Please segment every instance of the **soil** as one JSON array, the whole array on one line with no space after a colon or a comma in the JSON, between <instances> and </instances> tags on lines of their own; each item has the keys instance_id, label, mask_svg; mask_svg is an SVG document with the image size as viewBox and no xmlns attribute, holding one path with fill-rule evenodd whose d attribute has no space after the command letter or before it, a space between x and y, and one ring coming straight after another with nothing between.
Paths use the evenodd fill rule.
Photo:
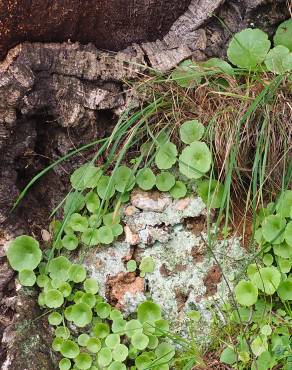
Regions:
<instances>
[{"instance_id":1,"label":"soil","mask_svg":"<svg viewBox=\"0 0 292 370\"><path fill-rule=\"evenodd\" d=\"M222 278L222 274L219 266L218 265L214 265L208 270L206 275L204 279L204 284L206 287L206 291L205 296L210 296L214 295L217 291L217 286L220 282Z\"/></svg>"}]
</instances>

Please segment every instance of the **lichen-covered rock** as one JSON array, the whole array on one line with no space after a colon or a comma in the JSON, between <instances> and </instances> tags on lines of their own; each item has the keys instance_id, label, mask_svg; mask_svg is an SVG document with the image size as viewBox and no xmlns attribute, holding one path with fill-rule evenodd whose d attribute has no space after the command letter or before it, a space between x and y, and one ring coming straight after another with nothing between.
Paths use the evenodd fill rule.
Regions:
<instances>
[{"instance_id":1,"label":"lichen-covered rock","mask_svg":"<svg viewBox=\"0 0 292 370\"><path fill-rule=\"evenodd\" d=\"M146 192L135 191L131 199L131 203L123 209L122 219L125 224L125 240L116 242L108 248L91 249L86 258L85 263L90 272L100 283L101 288L100 293L128 315L134 312L140 302L149 298L161 305L165 316L172 324L172 330L185 335L187 328L187 312L194 309L199 310L202 318L198 326L198 334L206 339L211 323L212 314L215 306L221 305L229 297L229 288L245 257L245 250L241 247L239 238L231 237L226 240L209 240L206 228L206 220L207 210L201 198L194 196L179 200L172 200L169 196L155 192ZM154 272L146 274L145 278L141 278L138 271L134 273L127 273L126 264L130 259L136 259L138 266L142 258L147 256L151 257L155 264ZM225 279L229 280L228 286Z\"/></svg>"}]
</instances>

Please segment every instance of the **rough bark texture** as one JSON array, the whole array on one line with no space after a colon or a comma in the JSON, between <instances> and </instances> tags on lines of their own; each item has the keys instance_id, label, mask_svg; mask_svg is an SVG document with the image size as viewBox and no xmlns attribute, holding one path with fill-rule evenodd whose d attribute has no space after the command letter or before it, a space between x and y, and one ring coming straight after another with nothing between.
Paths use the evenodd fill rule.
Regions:
<instances>
[{"instance_id":1,"label":"rough bark texture","mask_svg":"<svg viewBox=\"0 0 292 370\"><path fill-rule=\"evenodd\" d=\"M124 8L125 1L74 1L0 0L0 53L3 57L9 47L25 40L46 42L59 41L65 43L23 43L11 50L0 66L0 223L0 248L15 235L26 233L40 237L42 228L46 228L49 212L66 190L68 173L87 157L76 157L39 182L28 195L17 212L10 216L9 210L19 191L29 180L47 164L65 154L75 147L107 134L115 119L113 112L121 112L132 97L124 81L137 78L147 65L162 71L167 71L184 59L190 57L199 60L212 56L224 56L230 35L252 24L271 33L280 22L290 16L286 0L202 0L180 1L175 0L159 1L133 0ZM54 369L49 356L45 356L48 362L44 365L42 347L45 342L41 334L39 339L40 359L33 361L24 354L20 357L17 349L19 338L13 339L9 325L18 320L14 314L18 309L12 304L15 293L13 274L6 264L3 247L0 256L0 336L5 328L6 343L0 349L0 363L4 361L3 369L16 370ZM99 50L95 47L120 50L134 41L141 41L116 54ZM68 38L84 43L91 42L97 46L68 42ZM43 330L42 323L36 322L36 331ZM102 14L99 7L92 5L101 3L104 10ZM113 7L114 3L119 4L116 11ZM227 26L222 26L219 17Z\"/></svg>"},{"instance_id":2,"label":"rough bark texture","mask_svg":"<svg viewBox=\"0 0 292 370\"><path fill-rule=\"evenodd\" d=\"M186 10L191 0L106 0L85 0L81 1L75 0L0 0L0 60L10 48L23 41L61 42L69 40L78 41L84 44L92 42L99 48L110 50L121 50L134 42L153 41L163 36L180 15Z\"/></svg>"}]
</instances>

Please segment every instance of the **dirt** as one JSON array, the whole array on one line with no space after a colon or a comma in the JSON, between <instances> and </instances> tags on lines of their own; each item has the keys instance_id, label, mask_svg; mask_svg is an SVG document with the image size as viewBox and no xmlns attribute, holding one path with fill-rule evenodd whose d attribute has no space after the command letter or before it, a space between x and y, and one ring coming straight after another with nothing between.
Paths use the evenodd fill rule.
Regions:
<instances>
[{"instance_id":1,"label":"dirt","mask_svg":"<svg viewBox=\"0 0 292 370\"><path fill-rule=\"evenodd\" d=\"M203 215L201 215L197 217L187 218L184 221L184 225L186 229L191 231L194 235L200 235L202 231L203 231L206 229L207 221L205 216Z\"/></svg>"},{"instance_id":2,"label":"dirt","mask_svg":"<svg viewBox=\"0 0 292 370\"><path fill-rule=\"evenodd\" d=\"M206 275L204 279L204 284L206 287L206 291L205 295L206 297L214 295L217 291L217 286L220 282L222 278L222 274L220 269L218 265L214 265L208 270Z\"/></svg>"}]
</instances>

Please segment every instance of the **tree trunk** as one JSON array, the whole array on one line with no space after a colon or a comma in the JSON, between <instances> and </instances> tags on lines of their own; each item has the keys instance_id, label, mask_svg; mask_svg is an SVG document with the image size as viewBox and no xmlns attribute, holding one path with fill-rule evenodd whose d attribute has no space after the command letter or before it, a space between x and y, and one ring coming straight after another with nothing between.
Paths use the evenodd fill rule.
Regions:
<instances>
[{"instance_id":1,"label":"tree trunk","mask_svg":"<svg viewBox=\"0 0 292 370\"><path fill-rule=\"evenodd\" d=\"M49 212L66 189L68 173L78 164L78 158L58 168L35 187L18 211L10 216L10 209L19 191L32 176L53 160L67 153L74 148L109 133L110 127L115 121L115 114L119 114L133 98L124 80L134 79L151 67L163 72L168 71L178 63L187 58L202 60L212 56L224 57L231 34L249 26L259 27L271 34L279 23L290 16L287 0L71 0L0 0L0 61L0 110L0 226L0 247L17 234L25 233L39 235L41 227L46 227ZM23 341L30 340L30 333L18 335L10 324L14 323L14 312L20 309L13 306L10 298L14 291L12 274L5 261L3 251L0 255L0 316L3 326L0 330L0 336L7 325L4 337L5 344L1 345L0 360L8 370L24 370L53 369L49 346L44 335L43 321L37 321L32 325L36 333L40 332L39 343L31 352L29 356L18 350ZM6 312L6 319L2 320L2 312ZM35 219L42 220L35 226ZM106 50L119 51L113 53Z\"/></svg>"}]
</instances>

